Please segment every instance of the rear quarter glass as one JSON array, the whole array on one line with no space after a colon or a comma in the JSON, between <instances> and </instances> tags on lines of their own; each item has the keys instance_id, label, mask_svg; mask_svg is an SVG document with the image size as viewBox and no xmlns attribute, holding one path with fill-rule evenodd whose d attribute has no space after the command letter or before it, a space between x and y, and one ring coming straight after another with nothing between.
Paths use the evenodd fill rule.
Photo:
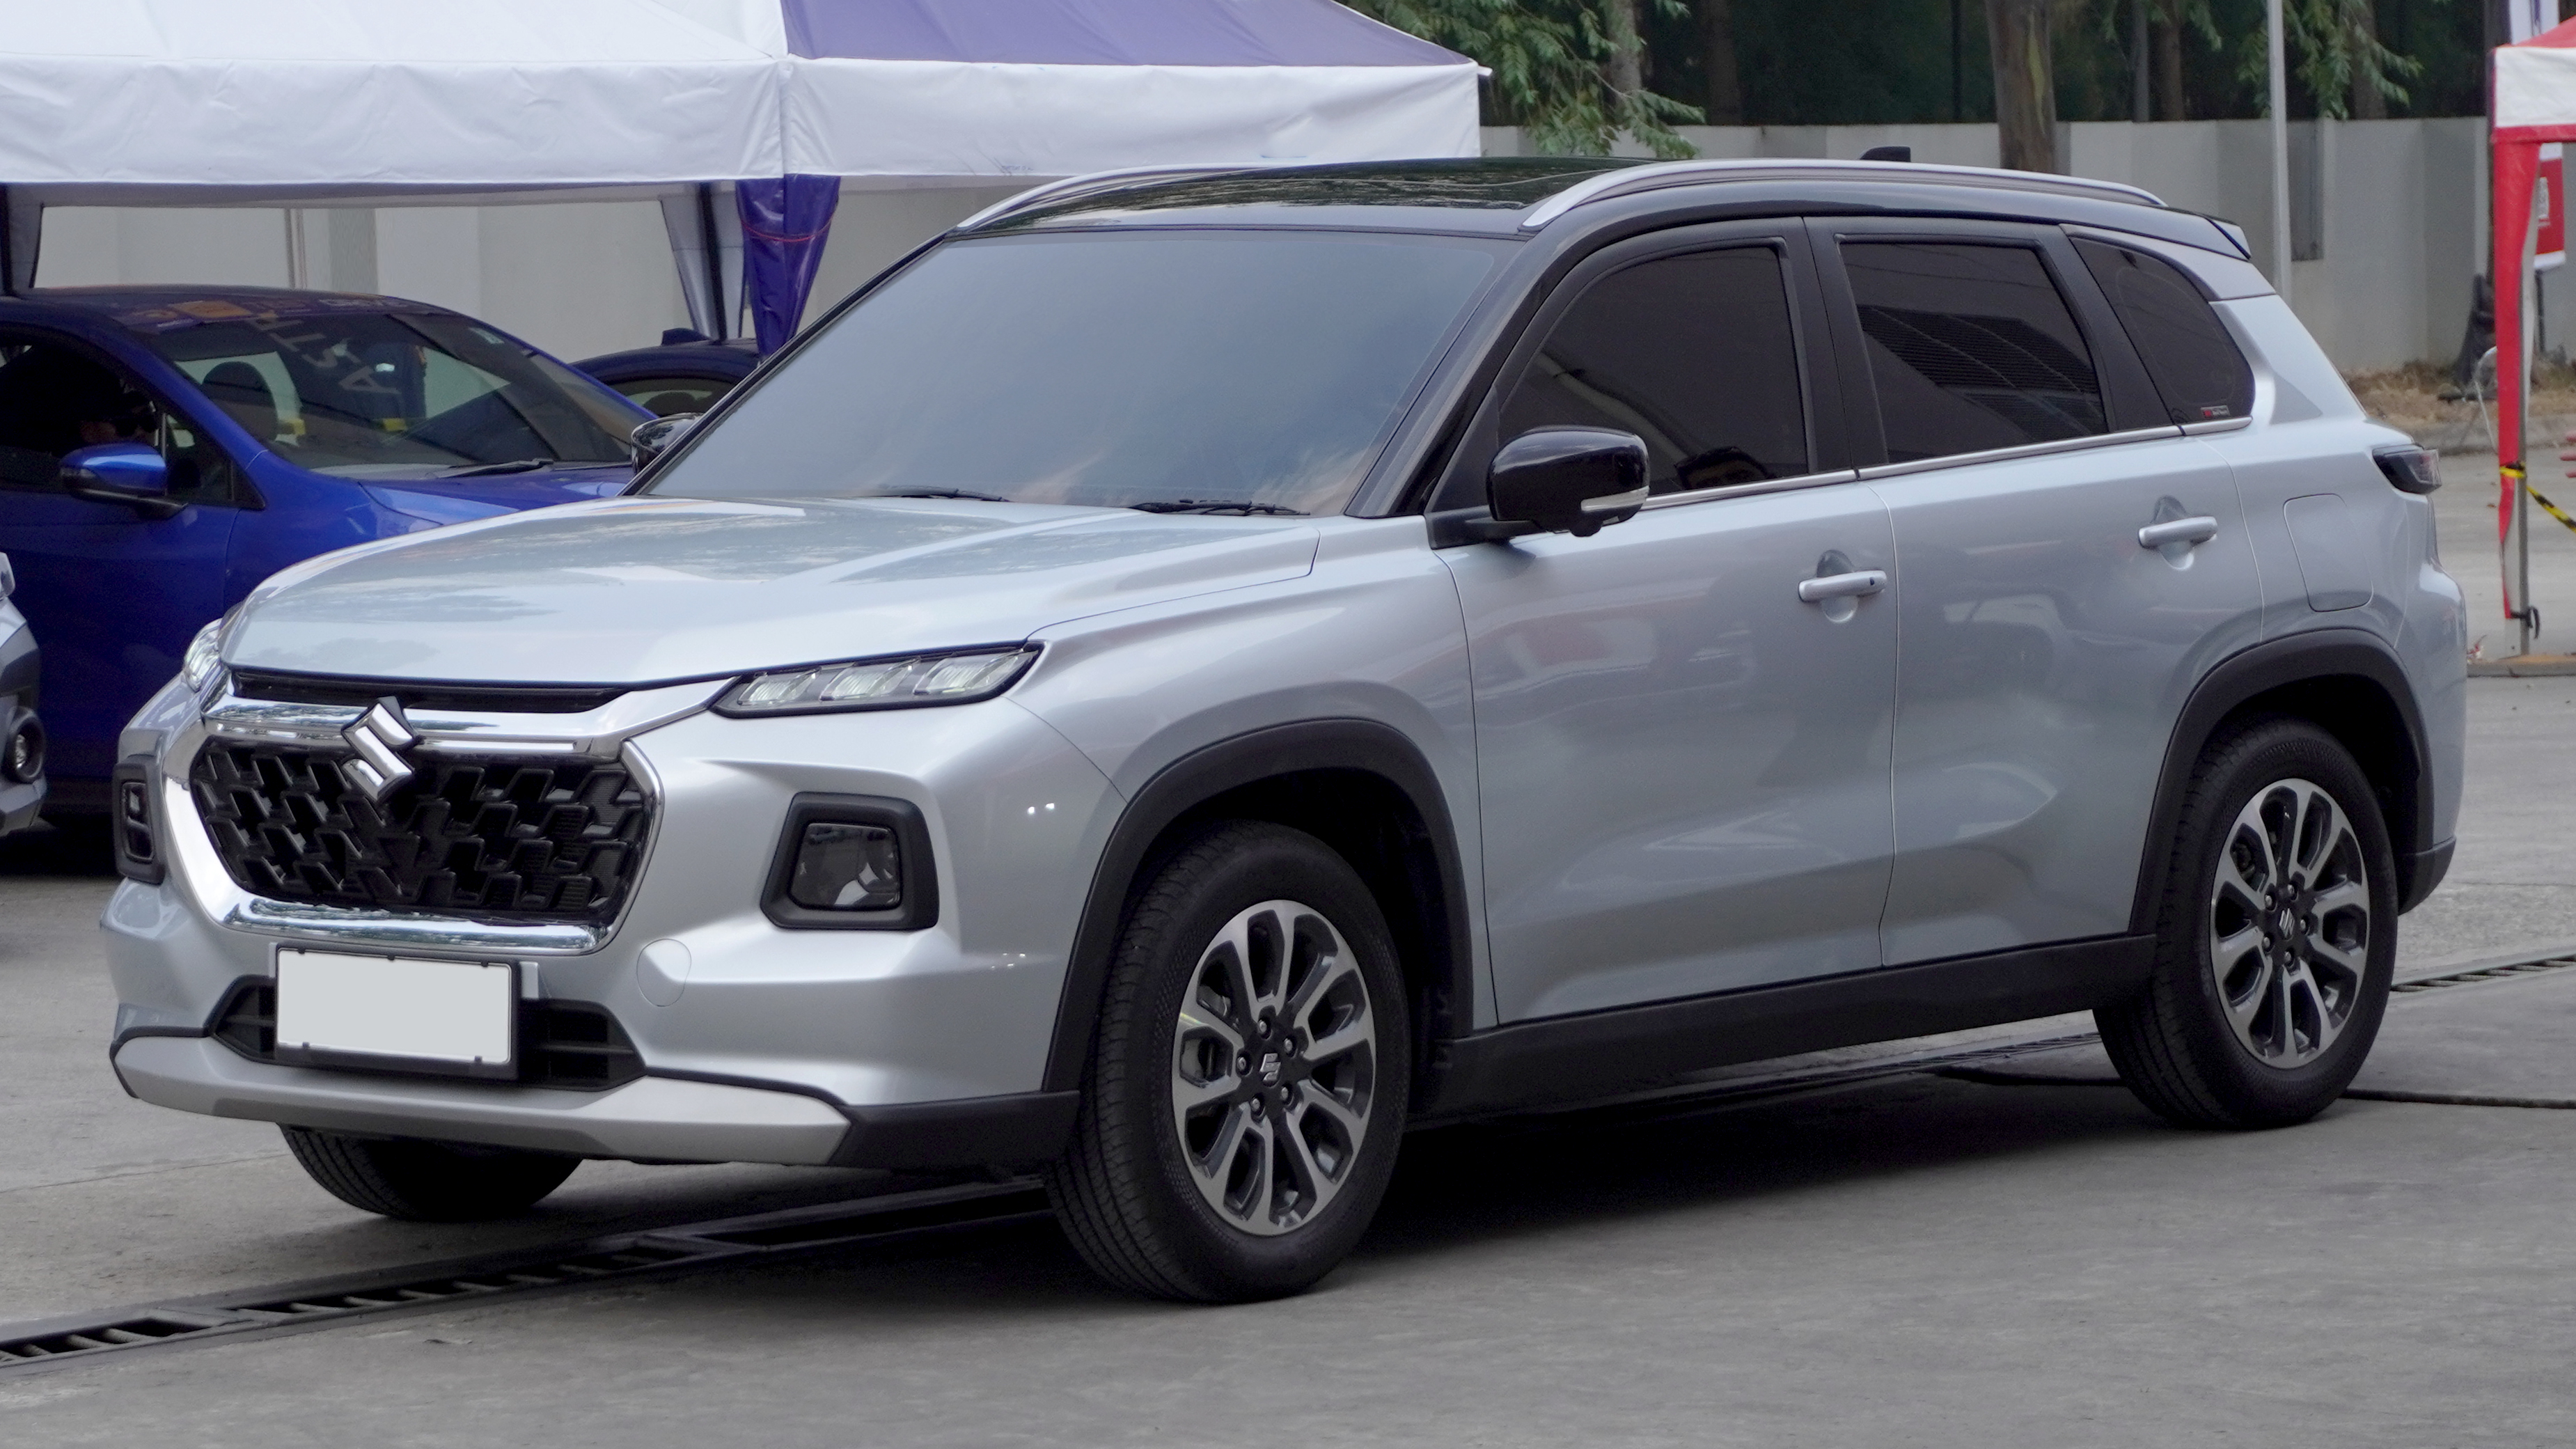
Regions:
<instances>
[{"instance_id":1,"label":"rear quarter glass","mask_svg":"<svg viewBox=\"0 0 2576 1449\"><path fill-rule=\"evenodd\" d=\"M2179 424L2218 421L2248 416L2253 402L2253 371L2198 287L2170 263L2140 251L2078 236L2072 243L2097 280L2141 358L2172 421Z\"/></svg>"}]
</instances>

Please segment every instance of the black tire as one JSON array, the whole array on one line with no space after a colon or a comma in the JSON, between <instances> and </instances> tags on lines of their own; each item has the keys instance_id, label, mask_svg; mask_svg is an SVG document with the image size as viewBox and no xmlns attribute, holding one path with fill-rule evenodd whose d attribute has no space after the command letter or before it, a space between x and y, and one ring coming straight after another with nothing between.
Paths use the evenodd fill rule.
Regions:
<instances>
[{"instance_id":1,"label":"black tire","mask_svg":"<svg viewBox=\"0 0 2576 1449\"><path fill-rule=\"evenodd\" d=\"M1343 859L1311 835L1265 822L1229 822L1200 834L1169 858L1133 902L1105 984L1073 1139L1045 1176L1051 1201L1069 1239L1090 1266L1113 1284L1146 1296L1197 1302L1249 1301L1300 1292L1322 1278L1353 1249L1383 1198L1402 1133L1410 1073L1407 1004L1390 935L1370 891ZM1228 1046L1178 1022L1184 1000L1223 1027L1272 1019L1206 994L1221 937L1247 916L1270 921L1269 943L1288 913L1256 914L1288 902L1306 908L1290 943L1247 948L1272 961L1283 1009L1299 1002L1292 983L1332 975L1341 983L1279 1018L1280 1028L1350 1020L1349 972L1326 970L1310 947L1320 915L1348 948L1373 1036L1363 1087L1351 1087L1357 1054L1300 1056L1293 1044L1263 1057L1257 1041L1239 1059L1251 1069L1224 1067ZM1365 1125L1302 1217L1298 1179L1335 1150L1317 1092L1332 1092L1343 1117ZM1185 1125L1174 1109L1181 1073L1201 1058L1180 1055L1212 1047L1217 1076L1236 1083ZM1214 1114L1206 1161L1262 1163L1256 1180L1220 1164L1204 1192L1190 1162L1205 1114ZM1348 1037L1348 1029L1296 1037L1309 1050ZM1223 1212L1236 1181L1244 1182L1240 1226ZM1267 1103L1269 1137L1236 1120L1261 1120ZM1275 1059L1282 1068L1266 1084L1261 1072ZM1302 1134L1325 1133L1320 1149Z\"/></svg>"},{"instance_id":2,"label":"black tire","mask_svg":"<svg viewBox=\"0 0 2576 1449\"><path fill-rule=\"evenodd\" d=\"M2305 721L2274 719L2255 722L2210 744L2189 781L2157 918L2156 962L2148 987L2128 1001L2096 1012L2104 1044L2124 1082L2146 1106L2179 1125L2233 1129L2269 1128L2306 1122L2338 1098L2362 1065L2384 1014L2394 964L2397 914L2395 868L2385 823L2366 777L2336 739ZM2326 907L2300 889L2299 842L2315 842L2314 884L2345 885L2359 870L2361 890L2342 889ZM2244 884L2269 871L2284 898L2249 915ZM2331 816L2315 803L2320 793L2341 811L2350 831L2332 840ZM2285 851L2293 859L2275 870L2269 863ZM2228 940L2253 943L2222 951ZM2366 916L2350 904L2367 899Z\"/></svg>"},{"instance_id":3,"label":"black tire","mask_svg":"<svg viewBox=\"0 0 2576 1449\"><path fill-rule=\"evenodd\" d=\"M556 1189L578 1165L579 1158L468 1144L363 1137L287 1125L281 1129L291 1152L316 1183L344 1202L371 1213L409 1221L456 1222L499 1218L521 1213Z\"/></svg>"}]
</instances>

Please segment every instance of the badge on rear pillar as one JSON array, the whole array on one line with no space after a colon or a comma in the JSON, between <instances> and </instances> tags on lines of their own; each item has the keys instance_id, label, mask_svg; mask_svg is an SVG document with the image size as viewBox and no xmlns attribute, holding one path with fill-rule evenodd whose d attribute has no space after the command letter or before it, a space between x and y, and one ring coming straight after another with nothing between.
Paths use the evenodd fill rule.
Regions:
<instances>
[{"instance_id":1,"label":"badge on rear pillar","mask_svg":"<svg viewBox=\"0 0 2576 1449\"><path fill-rule=\"evenodd\" d=\"M357 757L341 762L340 771L347 785L377 805L415 773L398 752L418 742L396 698L385 697L341 733Z\"/></svg>"}]
</instances>

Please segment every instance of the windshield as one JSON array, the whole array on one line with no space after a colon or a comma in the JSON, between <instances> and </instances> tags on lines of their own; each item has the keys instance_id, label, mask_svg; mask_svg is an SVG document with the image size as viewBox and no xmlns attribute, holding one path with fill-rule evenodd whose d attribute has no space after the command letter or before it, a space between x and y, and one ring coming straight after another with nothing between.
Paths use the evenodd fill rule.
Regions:
<instances>
[{"instance_id":1,"label":"windshield","mask_svg":"<svg viewBox=\"0 0 2576 1449\"><path fill-rule=\"evenodd\" d=\"M627 434L640 417L610 391L501 334L460 316L434 313L339 312L272 315L219 303L231 316L146 335L150 344L200 385L208 400L289 461L311 471L354 477L421 478L556 464L605 465L628 462Z\"/></svg>"},{"instance_id":2,"label":"windshield","mask_svg":"<svg viewBox=\"0 0 2576 1449\"><path fill-rule=\"evenodd\" d=\"M1174 510L1319 513L1342 508L1507 243L1385 234L1272 231L1130 232L972 240L938 248L838 318L677 457L650 492L695 497L928 496Z\"/></svg>"}]
</instances>

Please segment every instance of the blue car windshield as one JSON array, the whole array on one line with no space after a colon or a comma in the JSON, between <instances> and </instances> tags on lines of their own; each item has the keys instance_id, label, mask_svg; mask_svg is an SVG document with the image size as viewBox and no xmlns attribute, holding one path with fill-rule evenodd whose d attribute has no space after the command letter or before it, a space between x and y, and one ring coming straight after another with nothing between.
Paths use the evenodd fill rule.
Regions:
<instances>
[{"instance_id":1,"label":"blue car windshield","mask_svg":"<svg viewBox=\"0 0 2576 1449\"><path fill-rule=\"evenodd\" d=\"M1324 513L1344 507L1509 242L1353 231L1141 230L968 240L938 247L839 316L693 438L648 491L701 498L915 496L1215 512Z\"/></svg>"},{"instance_id":2,"label":"blue car windshield","mask_svg":"<svg viewBox=\"0 0 2576 1449\"><path fill-rule=\"evenodd\" d=\"M624 464L631 456L626 436L639 418L615 393L497 332L451 313L334 310L267 314L226 303L192 304L215 316L138 327L148 344L192 378L210 401L284 458L310 471L357 478L432 478L495 465Z\"/></svg>"}]
</instances>

